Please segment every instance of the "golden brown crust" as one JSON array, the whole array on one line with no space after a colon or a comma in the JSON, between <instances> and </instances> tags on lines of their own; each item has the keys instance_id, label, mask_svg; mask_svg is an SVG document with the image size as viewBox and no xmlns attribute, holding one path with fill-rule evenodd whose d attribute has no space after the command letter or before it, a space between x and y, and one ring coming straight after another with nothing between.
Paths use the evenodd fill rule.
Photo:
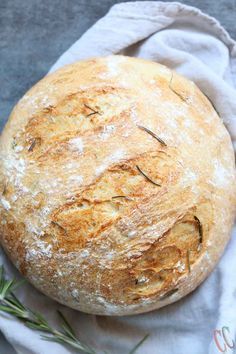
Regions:
<instances>
[{"instance_id":1,"label":"golden brown crust","mask_svg":"<svg viewBox=\"0 0 236 354\"><path fill-rule=\"evenodd\" d=\"M233 151L229 135L209 101L193 83L161 65L143 60L119 56L113 56L74 63L44 78L22 98L14 109L0 139L1 166L0 170L1 214L1 243L18 269L41 291L62 303L74 308L90 313L123 315L143 312L158 308L179 299L196 288L212 270L219 258L229 238L235 210L235 171Z\"/></svg>"}]
</instances>

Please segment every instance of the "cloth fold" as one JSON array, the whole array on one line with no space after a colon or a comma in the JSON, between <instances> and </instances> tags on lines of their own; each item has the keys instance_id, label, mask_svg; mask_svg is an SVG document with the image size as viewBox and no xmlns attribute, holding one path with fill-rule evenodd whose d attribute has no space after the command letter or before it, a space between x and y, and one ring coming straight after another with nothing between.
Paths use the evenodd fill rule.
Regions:
<instances>
[{"instance_id":1,"label":"cloth fold","mask_svg":"<svg viewBox=\"0 0 236 354\"><path fill-rule=\"evenodd\" d=\"M138 2L121 3L112 7L108 14L93 26L58 59L49 72L51 72L64 65L81 59L112 54L121 54L145 58L162 63L193 80L212 102L219 113L230 133L233 142L236 146L236 43L216 20L195 8L172 2L142 1ZM235 281L236 263L236 229L233 230L232 237L220 262L208 279L194 292L178 302L156 311L141 315L125 317L111 317L87 315L60 305L37 291L28 283L19 290L19 296L25 304L44 314L53 325L57 326L56 310L61 309L83 341L96 348L98 353L106 351L113 354L128 353L135 343L147 333L151 335L136 353L155 354L218 354L220 350L213 336L214 329L221 330L223 326L229 328L228 338L231 344L236 335L236 285ZM48 354L52 353L63 354L74 353L72 350L55 343L42 341L38 332L28 329L16 319L0 314L0 329L19 354ZM19 275L1 250L0 260L4 265L9 276ZM219 344L224 348L223 336L219 336ZM233 349L227 348L227 353L233 353Z\"/></svg>"}]
</instances>

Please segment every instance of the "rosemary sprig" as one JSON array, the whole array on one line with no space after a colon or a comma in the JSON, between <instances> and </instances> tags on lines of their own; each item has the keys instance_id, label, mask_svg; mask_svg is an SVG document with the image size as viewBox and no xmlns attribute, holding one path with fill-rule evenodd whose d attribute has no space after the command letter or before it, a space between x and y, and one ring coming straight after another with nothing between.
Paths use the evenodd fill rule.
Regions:
<instances>
[{"instance_id":1,"label":"rosemary sprig","mask_svg":"<svg viewBox=\"0 0 236 354\"><path fill-rule=\"evenodd\" d=\"M160 187L162 186L154 181L142 171L138 165L136 165L137 170L150 182L155 185Z\"/></svg>"},{"instance_id":2,"label":"rosemary sprig","mask_svg":"<svg viewBox=\"0 0 236 354\"><path fill-rule=\"evenodd\" d=\"M167 146L167 144L159 137L153 132L149 129L143 126L139 125L138 126L139 128L145 131L157 140L158 140L158 142L165 146Z\"/></svg>"},{"instance_id":3,"label":"rosemary sprig","mask_svg":"<svg viewBox=\"0 0 236 354\"><path fill-rule=\"evenodd\" d=\"M8 313L16 317L24 323L28 327L32 329L38 330L45 333L41 337L45 340L57 342L62 344L66 344L84 353L91 354L96 354L95 350L89 347L76 338L75 334L71 327L65 318L62 313L58 312L62 322L60 330L58 330L51 327L43 315L39 314L39 313L28 308L21 303L19 299L14 295L13 290L20 284L13 280L7 280L5 279L3 267L0 267L0 311Z\"/></svg>"},{"instance_id":4,"label":"rosemary sprig","mask_svg":"<svg viewBox=\"0 0 236 354\"><path fill-rule=\"evenodd\" d=\"M13 292L15 289L21 285L22 281L17 282L15 279L7 280L4 275L4 269L2 265L0 268L0 311L5 312L17 318L21 321L28 327L32 329L40 331L46 333L41 335L42 339L50 341L56 342L63 345L68 345L73 348L81 352L89 354L96 354L96 350L83 343L77 338L74 331L62 313L58 310L58 314L61 320L61 325L59 329L54 329L48 322L43 315L37 312L30 309L21 303L21 301L17 298ZM128 354L133 354L143 343L147 339L148 335L146 335Z\"/></svg>"},{"instance_id":5,"label":"rosemary sprig","mask_svg":"<svg viewBox=\"0 0 236 354\"><path fill-rule=\"evenodd\" d=\"M84 104L85 107L92 111L92 112L85 116L88 117L89 117L96 114L102 115L101 114L99 111L97 111L89 106L90 105Z\"/></svg>"}]
</instances>

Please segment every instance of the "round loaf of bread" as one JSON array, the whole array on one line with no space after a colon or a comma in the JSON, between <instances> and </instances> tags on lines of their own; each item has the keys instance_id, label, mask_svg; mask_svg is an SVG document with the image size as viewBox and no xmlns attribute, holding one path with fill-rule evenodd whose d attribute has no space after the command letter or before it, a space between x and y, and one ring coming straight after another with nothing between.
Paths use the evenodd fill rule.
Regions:
<instances>
[{"instance_id":1,"label":"round loaf of bread","mask_svg":"<svg viewBox=\"0 0 236 354\"><path fill-rule=\"evenodd\" d=\"M162 307L181 298L195 289L214 268L229 238L235 210L235 172L233 148L229 135L209 100L202 94L195 84L162 65L139 59L120 56L112 56L82 61L65 67L41 80L21 99L14 109L0 139L1 164L0 169L1 217L0 233L2 246L18 269L34 286L47 295L68 306L85 312L106 315L125 315L145 312Z\"/></svg>"}]
</instances>

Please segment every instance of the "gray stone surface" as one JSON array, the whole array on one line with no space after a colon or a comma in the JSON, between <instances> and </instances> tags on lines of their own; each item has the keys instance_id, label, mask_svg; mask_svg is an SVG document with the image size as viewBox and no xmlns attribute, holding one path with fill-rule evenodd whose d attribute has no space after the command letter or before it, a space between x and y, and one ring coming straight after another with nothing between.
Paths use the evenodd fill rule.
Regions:
<instances>
[{"instance_id":1,"label":"gray stone surface","mask_svg":"<svg viewBox=\"0 0 236 354\"><path fill-rule=\"evenodd\" d=\"M2 127L14 105L23 94L35 83L44 76L50 67L56 60L60 54L64 51L76 40L82 35L85 30L106 13L113 4L120 2L116 0L54 0L50 1L46 0L0 0L0 81L1 85L0 94L0 128ZM229 32L233 38L236 38L236 23L235 18L236 4L236 0L186 0L181 2L198 7L202 10L217 18ZM4 347L3 338L0 334L0 353L9 354L13 353L10 348Z\"/></svg>"}]
</instances>

